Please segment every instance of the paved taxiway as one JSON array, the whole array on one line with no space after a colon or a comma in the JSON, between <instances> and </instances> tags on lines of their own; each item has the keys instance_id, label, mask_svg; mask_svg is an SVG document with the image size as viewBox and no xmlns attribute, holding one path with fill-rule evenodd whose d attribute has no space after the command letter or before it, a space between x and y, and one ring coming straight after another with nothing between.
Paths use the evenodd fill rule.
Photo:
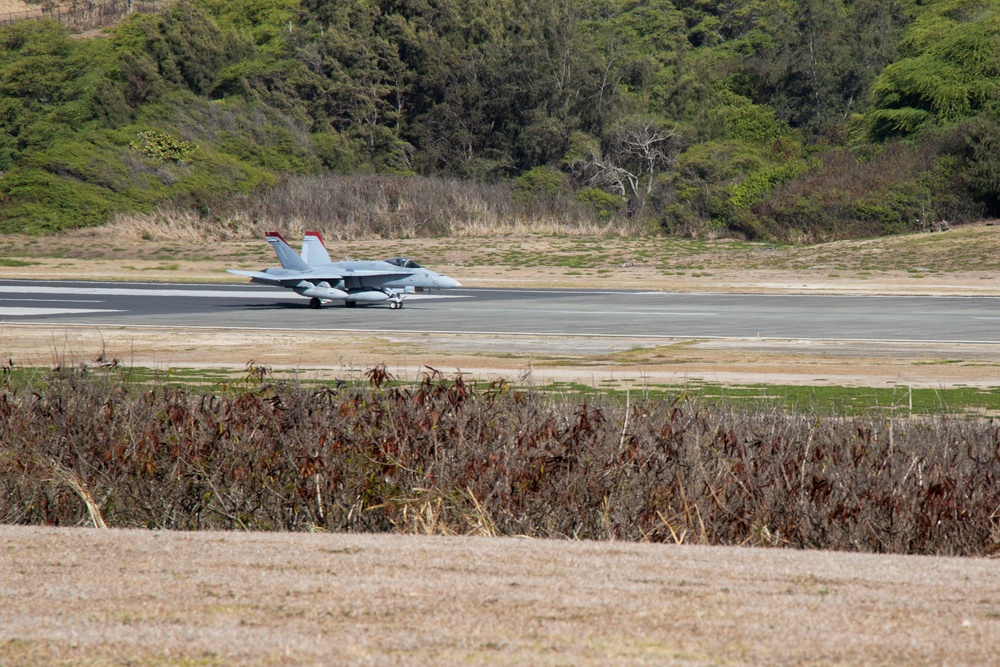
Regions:
<instances>
[{"instance_id":1,"label":"paved taxiway","mask_svg":"<svg viewBox=\"0 0 1000 667\"><path fill-rule=\"evenodd\" d=\"M82 325L121 325L384 332L672 338L751 338L846 341L1000 343L1000 297L885 297L805 295L729 295L577 290L461 289L410 296L400 311L381 306L350 308L331 306L313 311L306 300L289 291L248 285L224 285L0 281L0 322Z\"/></svg>"}]
</instances>

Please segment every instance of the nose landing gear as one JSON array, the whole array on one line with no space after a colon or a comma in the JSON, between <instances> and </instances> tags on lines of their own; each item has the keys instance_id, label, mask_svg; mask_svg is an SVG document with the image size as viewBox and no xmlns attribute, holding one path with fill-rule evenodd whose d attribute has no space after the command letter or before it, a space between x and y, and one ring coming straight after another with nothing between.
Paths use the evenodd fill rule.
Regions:
<instances>
[{"instance_id":1,"label":"nose landing gear","mask_svg":"<svg viewBox=\"0 0 1000 667\"><path fill-rule=\"evenodd\" d=\"M401 309L403 306L403 300L400 294L392 290L386 288L382 290L389 298L389 305L391 309Z\"/></svg>"}]
</instances>

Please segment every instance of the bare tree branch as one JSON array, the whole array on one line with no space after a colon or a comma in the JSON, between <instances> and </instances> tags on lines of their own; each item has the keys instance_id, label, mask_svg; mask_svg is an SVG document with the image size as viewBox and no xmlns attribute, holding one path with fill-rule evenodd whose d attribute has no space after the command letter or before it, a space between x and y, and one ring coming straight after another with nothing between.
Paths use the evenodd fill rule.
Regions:
<instances>
[{"instance_id":1,"label":"bare tree branch","mask_svg":"<svg viewBox=\"0 0 1000 667\"><path fill-rule=\"evenodd\" d=\"M676 161L680 148L680 143L676 128L667 129L653 118L632 118L616 127L610 134L606 150L597 149L573 162L570 167L578 181L587 186L602 188L630 199L632 214L642 210L659 174Z\"/></svg>"}]
</instances>

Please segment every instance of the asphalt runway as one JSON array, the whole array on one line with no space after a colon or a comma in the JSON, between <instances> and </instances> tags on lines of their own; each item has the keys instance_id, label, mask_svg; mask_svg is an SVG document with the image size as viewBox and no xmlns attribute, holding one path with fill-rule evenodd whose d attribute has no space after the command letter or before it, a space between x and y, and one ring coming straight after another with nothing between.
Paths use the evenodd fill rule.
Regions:
<instances>
[{"instance_id":1,"label":"asphalt runway","mask_svg":"<svg viewBox=\"0 0 1000 667\"><path fill-rule=\"evenodd\" d=\"M327 306L317 311L308 307L308 300L287 290L249 285L164 284L36 281L0 281L0 322L93 325L308 330L372 332L668 338L745 338L850 341L956 343L1000 343L1000 297L890 297L806 295L741 295L592 290L460 289L409 296L403 309L393 310L384 305L352 308Z\"/></svg>"}]
</instances>

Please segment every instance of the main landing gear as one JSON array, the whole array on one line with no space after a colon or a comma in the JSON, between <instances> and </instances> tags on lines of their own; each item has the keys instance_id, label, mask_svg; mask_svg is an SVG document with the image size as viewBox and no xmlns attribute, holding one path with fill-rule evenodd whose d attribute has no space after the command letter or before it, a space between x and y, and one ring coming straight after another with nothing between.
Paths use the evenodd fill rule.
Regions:
<instances>
[{"instance_id":1,"label":"main landing gear","mask_svg":"<svg viewBox=\"0 0 1000 667\"><path fill-rule=\"evenodd\" d=\"M310 299L309 305L311 309L320 309L322 304L321 299L314 297Z\"/></svg>"}]
</instances>

